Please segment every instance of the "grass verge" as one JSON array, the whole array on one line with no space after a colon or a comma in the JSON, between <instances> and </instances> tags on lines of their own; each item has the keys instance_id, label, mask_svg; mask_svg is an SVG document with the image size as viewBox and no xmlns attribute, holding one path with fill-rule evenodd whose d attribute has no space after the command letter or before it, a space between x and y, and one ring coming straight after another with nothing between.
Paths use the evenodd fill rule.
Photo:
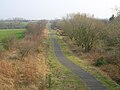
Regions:
<instances>
[{"instance_id":1,"label":"grass verge","mask_svg":"<svg viewBox=\"0 0 120 90\"><path fill-rule=\"evenodd\" d=\"M52 40L51 42L50 35L48 40L49 44L49 50L48 54L49 64L51 72L50 71L51 81L49 78L49 82L51 82L51 85L50 89L53 90L88 90L85 84L74 74L68 69L61 64L60 63L57 59L57 57L55 55Z\"/></svg>"},{"instance_id":2,"label":"grass verge","mask_svg":"<svg viewBox=\"0 0 120 90\"><path fill-rule=\"evenodd\" d=\"M113 81L106 75L105 76L102 72L101 74L101 71L94 67L90 66L86 65L88 64L82 63L85 61L81 60L75 56L74 55L70 50L65 42L63 41L61 36L56 35L56 38L61 47L61 49L65 56L70 60L81 67L85 70L89 72L90 73L95 77L104 85L108 87L108 90L120 90L120 85L117 84Z\"/></svg>"}]
</instances>

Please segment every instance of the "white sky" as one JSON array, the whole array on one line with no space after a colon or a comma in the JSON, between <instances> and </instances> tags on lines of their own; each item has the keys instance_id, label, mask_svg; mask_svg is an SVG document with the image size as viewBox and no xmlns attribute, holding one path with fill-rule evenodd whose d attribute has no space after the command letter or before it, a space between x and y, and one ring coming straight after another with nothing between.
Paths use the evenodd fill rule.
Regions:
<instances>
[{"instance_id":1,"label":"white sky","mask_svg":"<svg viewBox=\"0 0 120 90\"><path fill-rule=\"evenodd\" d=\"M60 18L65 15L71 13L76 13L78 12L83 13L94 14L95 17L102 18L109 18L114 12L113 13L113 8L115 8L115 6L120 6L120 0L0 0L0 19L5 19L9 18L18 17L29 19L55 19Z\"/></svg>"}]
</instances>

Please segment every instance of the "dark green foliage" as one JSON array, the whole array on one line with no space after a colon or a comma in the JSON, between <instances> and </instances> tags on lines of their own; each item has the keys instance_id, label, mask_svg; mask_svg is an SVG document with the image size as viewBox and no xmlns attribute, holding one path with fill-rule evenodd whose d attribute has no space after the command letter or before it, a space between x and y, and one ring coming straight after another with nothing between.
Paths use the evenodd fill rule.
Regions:
<instances>
[{"instance_id":1,"label":"dark green foliage","mask_svg":"<svg viewBox=\"0 0 120 90\"><path fill-rule=\"evenodd\" d=\"M103 58L105 57L101 57L99 58L98 58L95 64L95 65L99 67L100 66L108 64L107 63L107 61Z\"/></svg>"},{"instance_id":2,"label":"dark green foliage","mask_svg":"<svg viewBox=\"0 0 120 90\"><path fill-rule=\"evenodd\" d=\"M109 18L109 22L110 21L114 20L115 16L114 18L114 14Z\"/></svg>"},{"instance_id":3,"label":"dark green foliage","mask_svg":"<svg viewBox=\"0 0 120 90\"><path fill-rule=\"evenodd\" d=\"M52 80L52 75L50 73L49 76L48 74L46 78L47 82L47 88L51 89L55 82Z\"/></svg>"},{"instance_id":4,"label":"dark green foliage","mask_svg":"<svg viewBox=\"0 0 120 90\"><path fill-rule=\"evenodd\" d=\"M20 39L24 38L25 34L21 32L17 33L16 32L16 36L19 40Z\"/></svg>"}]
</instances>

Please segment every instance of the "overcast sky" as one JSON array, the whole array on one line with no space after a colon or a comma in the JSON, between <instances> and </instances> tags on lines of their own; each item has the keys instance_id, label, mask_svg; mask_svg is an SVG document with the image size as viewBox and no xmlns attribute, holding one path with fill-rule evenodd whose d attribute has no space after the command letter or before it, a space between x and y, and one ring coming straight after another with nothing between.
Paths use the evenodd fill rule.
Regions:
<instances>
[{"instance_id":1,"label":"overcast sky","mask_svg":"<svg viewBox=\"0 0 120 90\"><path fill-rule=\"evenodd\" d=\"M115 8L115 6L120 6L120 0L0 0L0 19L5 19L9 18L18 17L29 19L55 19L60 18L65 15L71 13L78 13L76 12L85 13L94 14L95 17L102 18L109 18L114 12L113 13L113 8Z\"/></svg>"}]
</instances>

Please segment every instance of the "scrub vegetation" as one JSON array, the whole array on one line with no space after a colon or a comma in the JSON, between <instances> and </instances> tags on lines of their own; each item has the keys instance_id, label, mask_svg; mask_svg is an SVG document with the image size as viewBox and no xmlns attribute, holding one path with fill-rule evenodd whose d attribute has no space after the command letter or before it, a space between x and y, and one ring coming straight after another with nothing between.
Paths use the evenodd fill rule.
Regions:
<instances>
[{"instance_id":1,"label":"scrub vegetation","mask_svg":"<svg viewBox=\"0 0 120 90\"><path fill-rule=\"evenodd\" d=\"M3 48L6 50L0 52L0 90L45 90L46 86L46 76L49 70L47 65L47 61L46 46L48 45L43 42L47 40L47 31L45 30L46 22L47 21L39 21L41 22L33 23L29 23L26 28L27 29L22 31L20 30L2 30L0 34L4 35L4 40L2 37ZM21 39L19 39L19 35L21 36L21 34L24 34L24 38L23 36ZM8 35L12 37L12 38L5 38ZM18 36L15 40L15 38L13 38L14 34L16 36ZM24 31L26 32L23 32Z\"/></svg>"},{"instance_id":2,"label":"scrub vegetation","mask_svg":"<svg viewBox=\"0 0 120 90\"><path fill-rule=\"evenodd\" d=\"M69 14L62 18L64 19L52 20L27 20L20 18L16 18L12 20L0 20L0 90L88 90L88 88L84 82L71 71L59 62L54 51L54 46L49 34L54 34L55 38L58 42L64 55L75 64L79 66L95 77L97 79L110 90L120 90L120 10L117 11L117 16L112 15L109 20L102 20L90 15L77 13Z\"/></svg>"},{"instance_id":3,"label":"scrub vegetation","mask_svg":"<svg viewBox=\"0 0 120 90\"><path fill-rule=\"evenodd\" d=\"M115 18L113 14L112 17L108 20L103 20L95 18L92 16L85 14L79 14L81 13L73 14L69 14L61 20L59 20L51 21L52 25L51 26L52 29L55 29L58 35L61 36L64 41L69 47L74 54L81 59L86 63L91 66L93 66L101 70L117 83L120 84L120 45L120 15L119 10L116 17Z\"/></svg>"}]
</instances>

